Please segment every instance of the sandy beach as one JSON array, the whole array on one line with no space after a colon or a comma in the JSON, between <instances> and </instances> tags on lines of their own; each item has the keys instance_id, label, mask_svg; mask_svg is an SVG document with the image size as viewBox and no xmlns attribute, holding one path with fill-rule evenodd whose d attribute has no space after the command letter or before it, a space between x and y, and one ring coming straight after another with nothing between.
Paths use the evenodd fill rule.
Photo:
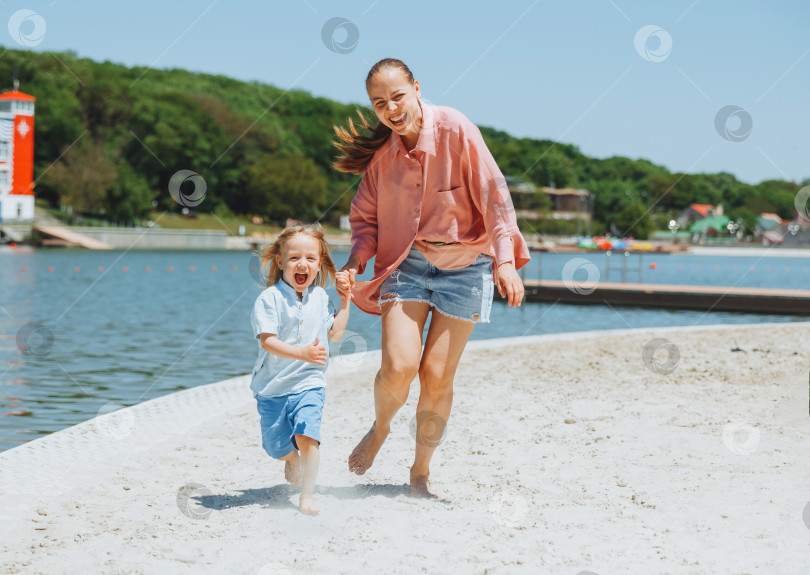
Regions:
<instances>
[{"instance_id":1,"label":"sandy beach","mask_svg":"<svg viewBox=\"0 0 810 575\"><path fill-rule=\"evenodd\" d=\"M260 447L258 419L246 376L177 393L111 413L0 454L0 573L237 573L268 575L355 573L614 574L618 573L795 574L810 572L810 469L808 423L809 323L590 332L471 342L458 369L453 414L432 466L432 481L445 498L439 502L412 499L406 484L413 453L412 425L419 382L393 424L391 435L366 476L348 473L345 459L372 422L372 380L379 363L378 351L337 358L330 365L318 491L322 514L311 518L297 512L297 491L284 482L281 463L270 460Z\"/></svg>"}]
</instances>

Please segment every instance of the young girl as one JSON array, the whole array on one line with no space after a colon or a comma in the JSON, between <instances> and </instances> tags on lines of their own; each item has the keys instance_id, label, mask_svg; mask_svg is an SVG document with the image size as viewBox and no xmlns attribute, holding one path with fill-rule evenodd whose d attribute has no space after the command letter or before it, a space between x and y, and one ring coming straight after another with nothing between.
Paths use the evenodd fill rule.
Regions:
<instances>
[{"instance_id":1,"label":"young girl","mask_svg":"<svg viewBox=\"0 0 810 575\"><path fill-rule=\"evenodd\" d=\"M290 226L282 231L275 243L265 249L261 256L262 268L268 272L267 287L256 300L251 317L254 336L259 340L259 354L253 370L251 386L261 420L262 446L270 456L285 462L285 478L291 484L302 488L299 503L300 512L311 514L319 513L313 497L319 461L320 427L325 396L325 373L328 356L328 339L340 339L348 321L350 302L347 295L341 294L340 308L336 312L323 287L331 277L345 283L347 272L336 272L320 224Z\"/></svg>"}]
</instances>

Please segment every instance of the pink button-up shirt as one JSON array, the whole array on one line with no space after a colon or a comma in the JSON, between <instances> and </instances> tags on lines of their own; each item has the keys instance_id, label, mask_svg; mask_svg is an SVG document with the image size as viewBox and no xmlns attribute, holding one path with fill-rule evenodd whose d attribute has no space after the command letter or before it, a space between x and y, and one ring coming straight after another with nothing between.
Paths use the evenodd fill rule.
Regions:
<instances>
[{"instance_id":1,"label":"pink button-up shirt","mask_svg":"<svg viewBox=\"0 0 810 575\"><path fill-rule=\"evenodd\" d=\"M380 315L378 301L380 284L404 260L415 241L417 246L434 265L448 270L469 265L480 252L494 256L497 265L512 261L518 269L530 261L529 249L518 228L514 209L506 182L477 128L460 111L447 107L435 107L422 103L422 128L414 150L406 150L399 135L393 132L385 144L378 149L362 179L351 207L352 252L361 262L359 273L363 272L367 261L375 256L374 278L366 282L357 282L353 290L355 304L364 312ZM459 244L439 247L424 244L418 240Z\"/></svg>"}]
</instances>

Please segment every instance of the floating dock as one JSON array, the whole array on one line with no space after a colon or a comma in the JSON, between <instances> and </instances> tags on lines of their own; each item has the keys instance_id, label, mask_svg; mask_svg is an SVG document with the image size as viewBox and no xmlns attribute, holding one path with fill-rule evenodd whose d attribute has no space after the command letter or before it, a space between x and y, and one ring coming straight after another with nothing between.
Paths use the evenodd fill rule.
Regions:
<instances>
[{"instance_id":1,"label":"floating dock","mask_svg":"<svg viewBox=\"0 0 810 575\"><path fill-rule=\"evenodd\" d=\"M600 282L595 285L580 283L548 280L524 280L527 301L538 302L555 302L588 305L604 305L635 306L706 311L727 311L765 314L810 315L810 290L800 290L715 286L619 283Z\"/></svg>"}]
</instances>

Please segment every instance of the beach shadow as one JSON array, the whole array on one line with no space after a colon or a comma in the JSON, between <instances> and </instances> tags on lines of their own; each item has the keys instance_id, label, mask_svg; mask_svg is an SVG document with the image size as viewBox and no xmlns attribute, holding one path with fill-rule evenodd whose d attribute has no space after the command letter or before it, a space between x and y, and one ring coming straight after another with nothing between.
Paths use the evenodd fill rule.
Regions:
<instances>
[{"instance_id":1,"label":"beach shadow","mask_svg":"<svg viewBox=\"0 0 810 575\"><path fill-rule=\"evenodd\" d=\"M395 484L368 484L364 485L359 485L338 487L320 486L316 486L315 493L332 496L338 499L362 499L374 496L383 496L392 498L404 495L406 496L410 495L410 486L407 484L393 485Z\"/></svg>"},{"instance_id":2,"label":"beach shadow","mask_svg":"<svg viewBox=\"0 0 810 575\"><path fill-rule=\"evenodd\" d=\"M282 484L266 488L240 490L238 494L221 494L199 495L192 498L203 508L215 510L220 510L253 505L260 505L265 508L286 509L298 509L289 499L299 490L288 484Z\"/></svg>"},{"instance_id":3,"label":"beach shadow","mask_svg":"<svg viewBox=\"0 0 810 575\"><path fill-rule=\"evenodd\" d=\"M365 485L359 485L339 487L316 486L315 492L319 494L332 496L338 499L346 500L351 499L362 499L375 496L381 496L392 498L403 496L411 498L411 488L409 484L402 484L398 485L390 484L367 484ZM418 498L422 501L429 501L437 503L448 504L453 502L449 499L443 497L431 500Z\"/></svg>"},{"instance_id":4,"label":"beach shadow","mask_svg":"<svg viewBox=\"0 0 810 575\"><path fill-rule=\"evenodd\" d=\"M281 509L298 509L289 499L300 490L288 484L281 484L272 487L240 490L237 494L205 494L196 495L191 498L200 506L206 509L219 510L255 505L259 505L266 508ZM316 486L316 493L333 497L344 500L349 499L362 499L374 496L382 496L392 498L410 494L410 486L406 484L397 485L389 484L370 484L366 485L345 486L341 487Z\"/></svg>"}]
</instances>

